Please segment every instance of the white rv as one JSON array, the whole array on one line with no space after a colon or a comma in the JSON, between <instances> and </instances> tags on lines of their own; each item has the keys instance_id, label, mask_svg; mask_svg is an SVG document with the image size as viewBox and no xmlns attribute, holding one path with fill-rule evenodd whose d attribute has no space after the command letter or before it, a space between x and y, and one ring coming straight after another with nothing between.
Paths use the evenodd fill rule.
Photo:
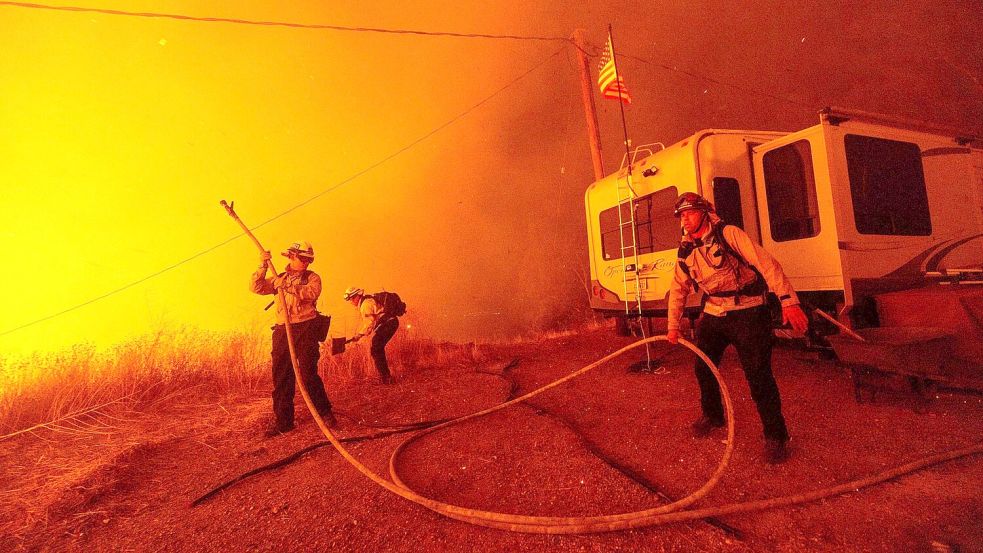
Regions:
<instances>
[{"instance_id":1,"label":"white rv","mask_svg":"<svg viewBox=\"0 0 983 553\"><path fill-rule=\"evenodd\" d=\"M590 185L585 194L591 277L591 308L610 316L664 316L681 230L671 211L678 194L693 190L712 200L724 221L741 227L778 259L802 299L859 326L877 325L876 312L870 305L875 295L926 285L931 275L978 275L983 265L983 152L979 138L923 124L912 124L885 117L828 109L820 111L820 124L794 133L705 129L671 146L643 148L617 172ZM631 164L631 183L626 177Z\"/></svg>"}]
</instances>

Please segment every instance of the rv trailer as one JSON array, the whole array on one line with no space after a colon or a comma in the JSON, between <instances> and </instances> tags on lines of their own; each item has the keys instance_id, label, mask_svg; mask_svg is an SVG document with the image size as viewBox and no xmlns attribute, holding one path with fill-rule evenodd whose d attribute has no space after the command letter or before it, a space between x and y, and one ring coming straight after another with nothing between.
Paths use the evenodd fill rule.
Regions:
<instances>
[{"instance_id":1,"label":"rv trailer","mask_svg":"<svg viewBox=\"0 0 983 553\"><path fill-rule=\"evenodd\" d=\"M978 137L926 124L863 113L826 108L820 112L820 124L795 132L704 129L672 145L639 147L618 171L590 185L585 194L591 287L590 305L595 311L624 320L633 317L664 317L680 236L679 221L672 216L674 200L684 191L698 192L713 202L721 218L740 227L776 257L802 299L855 327L878 326L876 300L879 295L923 287L939 281L978 281L983 264L983 151ZM699 297L686 300L691 309L699 307Z\"/></svg>"}]
</instances>

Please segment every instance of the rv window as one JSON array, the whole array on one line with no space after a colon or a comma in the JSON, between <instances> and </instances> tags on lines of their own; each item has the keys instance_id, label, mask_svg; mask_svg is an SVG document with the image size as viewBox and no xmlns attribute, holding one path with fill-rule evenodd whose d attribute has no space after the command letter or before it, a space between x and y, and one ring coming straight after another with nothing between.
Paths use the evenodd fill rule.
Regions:
<instances>
[{"instance_id":1,"label":"rv window","mask_svg":"<svg viewBox=\"0 0 983 553\"><path fill-rule=\"evenodd\" d=\"M777 242L808 238L819 234L820 228L815 180L810 146L808 140L802 140L765 153L763 157L764 176L772 239Z\"/></svg>"},{"instance_id":2,"label":"rv window","mask_svg":"<svg viewBox=\"0 0 983 553\"><path fill-rule=\"evenodd\" d=\"M716 211L723 221L738 227L744 230L744 224L741 203L739 184L736 179L728 177L713 177L712 181L713 187L713 200Z\"/></svg>"},{"instance_id":3,"label":"rv window","mask_svg":"<svg viewBox=\"0 0 983 553\"><path fill-rule=\"evenodd\" d=\"M922 236L931 234L931 222L920 150L917 144L858 135L847 134L844 139L854 214L857 230L862 234Z\"/></svg>"},{"instance_id":4,"label":"rv window","mask_svg":"<svg viewBox=\"0 0 983 553\"><path fill-rule=\"evenodd\" d=\"M670 187L638 198L633 202L635 209L635 226L637 230L637 238L638 254L644 254L678 247L679 237L679 222L673 215L673 206L678 194L676 187ZM619 222L618 207L612 207L600 212L599 219L601 238L602 254L605 260L621 259L622 242L619 232L620 223L630 222L628 203L621 203L621 218ZM632 244L630 225L625 225L623 229L625 247ZM625 253L632 257L634 252L627 248Z\"/></svg>"}]
</instances>

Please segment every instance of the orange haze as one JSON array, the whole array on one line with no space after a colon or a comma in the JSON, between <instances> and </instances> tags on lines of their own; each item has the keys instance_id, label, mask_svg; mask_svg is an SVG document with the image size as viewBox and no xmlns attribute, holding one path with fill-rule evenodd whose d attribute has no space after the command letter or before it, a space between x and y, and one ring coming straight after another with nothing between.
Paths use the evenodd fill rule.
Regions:
<instances>
[{"instance_id":1,"label":"orange haze","mask_svg":"<svg viewBox=\"0 0 983 553\"><path fill-rule=\"evenodd\" d=\"M297 238L313 242L325 288L320 307L336 316L336 335L352 324L352 309L339 298L347 285L400 291L421 331L455 340L514 334L563 319L583 306L586 260L581 193L592 179L574 50L565 43L346 32L41 10L0 5L0 236L8 262L0 281L5 292L1 333L138 281L239 234L217 201L232 199L246 224L257 225L325 192L255 231L275 253ZM80 5L123 10L367 27L566 37L579 26L599 45L611 21L634 102L627 112L634 141L670 143L704 127L796 129L815 123L815 109L832 104L972 127L983 119L979 10L958 3L916 2L904 9L773 3L731 8L725 3L590 2L572 9L564 2L460 3L362 3L90 0ZM254 245L241 237L162 274L58 317L0 336L0 352L22 353L87 341L105 345L167 324L227 329L266 324L265 299L247 293L247 277L258 263ZM607 169L613 171L623 152L617 103L597 100ZM353 176L450 121L546 59L533 73L415 146L351 181ZM743 91L666 68L673 67L741 86Z\"/></svg>"}]
</instances>

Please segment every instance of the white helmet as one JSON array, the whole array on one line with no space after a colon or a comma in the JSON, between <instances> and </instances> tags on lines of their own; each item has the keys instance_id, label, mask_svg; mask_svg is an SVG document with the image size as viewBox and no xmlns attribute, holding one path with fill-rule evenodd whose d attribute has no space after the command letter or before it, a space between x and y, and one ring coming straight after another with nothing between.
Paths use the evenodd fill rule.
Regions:
<instances>
[{"instance_id":1,"label":"white helmet","mask_svg":"<svg viewBox=\"0 0 983 553\"><path fill-rule=\"evenodd\" d=\"M312 262L314 261L314 251L312 246L309 242L303 241L298 241L290 244L286 250L280 253L286 257L290 257L291 252L299 257L304 258Z\"/></svg>"},{"instance_id":2,"label":"white helmet","mask_svg":"<svg viewBox=\"0 0 983 553\"><path fill-rule=\"evenodd\" d=\"M346 301L350 301L353 297L364 295L364 289L352 286L346 289L342 298Z\"/></svg>"}]
</instances>

